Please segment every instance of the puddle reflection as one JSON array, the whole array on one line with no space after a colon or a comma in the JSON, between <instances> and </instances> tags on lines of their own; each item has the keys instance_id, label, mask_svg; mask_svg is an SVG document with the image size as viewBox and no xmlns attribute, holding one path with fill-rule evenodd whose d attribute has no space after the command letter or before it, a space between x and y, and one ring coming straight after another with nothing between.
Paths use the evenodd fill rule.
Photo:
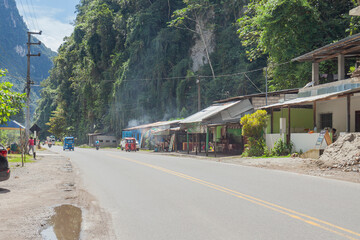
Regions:
<instances>
[{"instance_id":1,"label":"puddle reflection","mask_svg":"<svg viewBox=\"0 0 360 240\"><path fill-rule=\"evenodd\" d=\"M82 212L80 208L70 205L62 205L54 208L55 213L49 221L49 227L45 229L41 232L42 238L46 240L76 240L80 239L81 226L82 220Z\"/></svg>"}]
</instances>

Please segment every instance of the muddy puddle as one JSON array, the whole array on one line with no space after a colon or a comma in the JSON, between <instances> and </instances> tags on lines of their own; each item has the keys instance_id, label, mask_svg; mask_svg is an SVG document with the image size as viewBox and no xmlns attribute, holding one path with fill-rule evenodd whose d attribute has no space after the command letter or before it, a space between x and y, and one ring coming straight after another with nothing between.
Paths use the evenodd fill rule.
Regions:
<instances>
[{"instance_id":1,"label":"muddy puddle","mask_svg":"<svg viewBox=\"0 0 360 240\"><path fill-rule=\"evenodd\" d=\"M48 223L48 227L41 232L42 239L47 240L76 240L80 239L81 228L82 220L82 210L79 208L72 205L62 205L54 208L55 214L51 218Z\"/></svg>"}]
</instances>

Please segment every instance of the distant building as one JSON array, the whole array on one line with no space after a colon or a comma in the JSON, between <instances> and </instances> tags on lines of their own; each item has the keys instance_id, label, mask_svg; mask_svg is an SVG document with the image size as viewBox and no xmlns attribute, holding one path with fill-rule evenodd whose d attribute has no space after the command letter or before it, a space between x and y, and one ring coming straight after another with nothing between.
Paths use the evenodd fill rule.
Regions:
<instances>
[{"instance_id":1,"label":"distant building","mask_svg":"<svg viewBox=\"0 0 360 240\"><path fill-rule=\"evenodd\" d=\"M116 137L114 136L108 135L101 133L90 133L89 135L88 133L89 141L89 146L95 146L95 143L98 139L100 146L101 147L117 147L118 145L118 141Z\"/></svg>"}]
</instances>

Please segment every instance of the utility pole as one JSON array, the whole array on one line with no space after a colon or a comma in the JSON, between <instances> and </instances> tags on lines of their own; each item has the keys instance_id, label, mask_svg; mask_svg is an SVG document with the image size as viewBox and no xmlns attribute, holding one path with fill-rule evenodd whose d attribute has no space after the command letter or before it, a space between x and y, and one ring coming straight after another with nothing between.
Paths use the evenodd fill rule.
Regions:
<instances>
[{"instance_id":1,"label":"utility pole","mask_svg":"<svg viewBox=\"0 0 360 240\"><path fill-rule=\"evenodd\" d=\"M200 82L200 78L198 77L196 81L196 82L198 89L198 111L201 111L201 93Z\"/></svg>"},{"instance_id":2,"label":"utility pole","mask_svg":"<svg viewBox=\"0 0 360 240\"><path fill-rule=\"evenodd\" d=\"M266 107L268 104L268 71L266 66Z\"/></svg>"},{"instance_id":3,"label":"utility pole","mask_svg":"<svg viewBox=\"0 0 360 240\"><path fill-rule=\"evenodd\" d=\"M27 49L28 47L27 60L27 77L26 86L27 104L25 125L26 131L25 130L26 141L29 137L30 133L30 92L31 84L33 84L35 83L31 81L30 76L30 57L36 56L40 56L41 55L40 53L36 54L31 54L31 45L40 45L41 43L40 41L36 43L32 43L31 40L31 35L36 34L41 35L42 31L38 32L27 32L28 36Z\"/></svg>"}]
</instances>

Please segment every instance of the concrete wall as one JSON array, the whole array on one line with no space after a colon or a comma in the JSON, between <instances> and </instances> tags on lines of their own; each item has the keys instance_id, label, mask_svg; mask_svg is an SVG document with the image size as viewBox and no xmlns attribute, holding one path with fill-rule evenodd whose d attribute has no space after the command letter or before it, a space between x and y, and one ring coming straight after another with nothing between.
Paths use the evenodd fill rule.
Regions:
<instances>
[{"instance_id":1,"label":"concrete wall","mask_svg":"<svg viewBox=\"0 0 360 240\"><path fill-rule=\"evenodd\" d=\"M275 143L279 138L280 140L281 135L277 133L273 134L266 134L265 136L266 144L269 149L272 149L274 147Z\"/></svg>"},{"instance_id":2,"label":"concrete wall","mask_svg":"<svg viewBox=\"0 0 360 240\"><path fill-rule=\"evenodd\" d=\"M99 140L100 147L116 147L118 146L118 142L116 138L117 137L112 136L102 135L97 135L99 136L94 136L94 142L91 144L94 144L96 140Z\"/></svg>"},{"instance_id":3,"label":"concrete wall","mask_svg":"<svg viewBox=\"0 0 360 240\"><path fill-rule=\"evenodd\" d=\"M303 151L301 152L305 152L312 149L315 149L316 145L316 142L319 136L319 133L311 133L313 134L305 133L294 133L292 134L291 135L291 141L294 145L294 147L293 151L298 152ZM266 143L268 147L268 148L272 149L273 148L276 141L281 138L280 134L266 134ZM326 147L326 143L324 139L320 148L322 149Z\"/></svg>"},{"instance_id":4,"label":"concrete wall","mask_svg":"<svg viewBox=\"0 0 360 240\"><path fill-rule=\"evenodd\" d=\"M346 132L347 128L347 99L348 98L344 97L339 99L320 102L317 103L317 126L321 127L320 126L320 114L327 113L332 113L333 117L333 128L336 128L338 133L341 132ZM360 94L356 94L350 98L350 131L353 132L355 131L355 111L360 111Z\"/></svg>"},{"instance_id":5,"label":"concrete wall","mask_svg":"<svg viewBox=\"0 0 360 240\"><path fill-rule=\"evenodd\" d=\"M338 99L326 101L322 101L317 103L317 107L316 108L317 110L316 115L317 113L316 119L318 130L319 132L320 130L320 116L321 114L332 113L332 127L337 129L337 132L345 132L346 130L347 114L347 104L346 97Z\"/></svg>"},{"instance_id":6,"label":"concrete wall","mask_svg":"<svg viewBox=\"0 0 360 240\"><path fill-rule=\"evenodd\" d=\"M350 129L353 133L355 130L355 111L360 111L360 94L355 94L355 96L351 97L350 102L351 100L351 105L350 110L351 108L351 114L350 119L351 117L350 127L351 127Z\"/></svg>"}]
</instances>

